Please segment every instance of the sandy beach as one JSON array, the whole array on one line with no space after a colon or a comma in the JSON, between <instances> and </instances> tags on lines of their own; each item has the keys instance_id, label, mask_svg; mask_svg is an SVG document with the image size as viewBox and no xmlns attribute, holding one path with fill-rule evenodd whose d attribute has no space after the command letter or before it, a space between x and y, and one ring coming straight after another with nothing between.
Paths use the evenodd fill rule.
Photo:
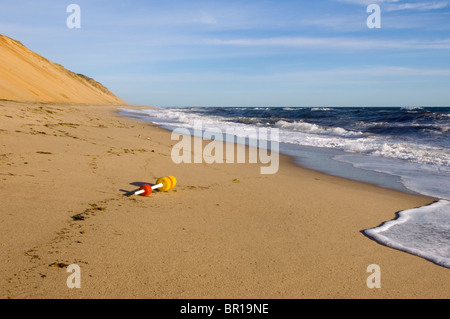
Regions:
<instances>
[{"instance_id":1,"label":"sandy beach","mask_svg":"<svg viewBox=\"0 0 450 319\"><path fill-rule=\"evenodd\" d=\"M435 199L403 193L323 174L296 166L285 156L280 156L280 169L276 175L260 175L260 164L174 164L171 158L171 149L176 143L169 132L146 123L120 117L115 106L92 106L56 103L15 102L1 100L0 105L0 193L2 198L0 232L0 298L288 298L450 298L449 270L416 256L383 246L364 236L363 231L395 218L395 212L432 203ZM154 192L150 197L124 196L144 183L154 183L159 176L174 175L177 179L177 187L167 192ZM81 269L81 288L69 289L66 283L68 277L67 266L76 263ZM381 288L368 289L366 281L369 276L367 266L378 264L381 270Z\"/></svg>"}]
</instances>

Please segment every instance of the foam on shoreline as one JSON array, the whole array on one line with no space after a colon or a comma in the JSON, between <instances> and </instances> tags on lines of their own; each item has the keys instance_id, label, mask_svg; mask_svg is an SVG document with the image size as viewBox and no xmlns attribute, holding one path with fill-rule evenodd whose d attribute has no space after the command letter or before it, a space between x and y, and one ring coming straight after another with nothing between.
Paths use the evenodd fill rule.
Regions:
<instances>
[{"instance_id":1,"label":"foam on shoreline","mask_svg":"<svg viewBox=\"0 0 450 319\"><path fill-rule=\"evenodd\" d=\"M399 213L397 219L387 222L376 228L365 230L364 234L384 245L416 255L431 261L443 267L450 268L450 226L447 221L450 219L450 201L446 200L441 200L429 205L403 211Z\"/></svg>"}]
</instances>

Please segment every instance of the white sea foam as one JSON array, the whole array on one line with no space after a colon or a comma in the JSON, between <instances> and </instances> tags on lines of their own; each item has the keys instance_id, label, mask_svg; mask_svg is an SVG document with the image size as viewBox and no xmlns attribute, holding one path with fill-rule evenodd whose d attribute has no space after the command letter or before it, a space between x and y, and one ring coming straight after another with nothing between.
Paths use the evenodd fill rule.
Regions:
<instances>
[{"instance_id":1,"label":"white sea foam","mask_svg":"<svg viewBox=\"0 0 450 319\"><path fill-rule=\"evenodd\" d=\"M409 106L405 107L401 107L401 110L405 110L409 111L416 110L423 110L423 107Z\"/></svg>"},{"instance_id":2,"label":"white sea foam","mask_svg":"<svg viewBox=\"0 0 450 319\"><path fill-rule=\"evenodd\" d=\"M281 120L275 123L275 127L301 132L317 134L326 135L341 136L350 137L363 136L363 133L358 131L358 132L349 131L339 127L328 127L320 126L316 124L313 124L303 121L288 122L283 120Z\"/></svg>"},{"instance_id":3,"label":"white sea foam","mask_svg":"<svg viewBox=\"0 0 450 319\"><path fill-rule=\"evenodd\" d=\"M429 165L411 162L406 162L401 160L389 158L383 158L361 155L348 154L336 156L335 159L343 162L347 162L358 168L379 172L399 177L406 188L420 194L432 197L450 200L450 167L445 167L437 165Z\"/></svg>"},{"instance_id":4,"label":"white sea foam","mask_svg":"<svg viewBox=\"0 0 450 319\"><path fill-rule=\"evenodd\" d=\"M449 152L440 148L416 143L407 143L397 140L389 140L375 136L353 137L358 135L335 129L329 131L318 128L316 134L314 128L310 128L309 132L304 132L289 130L280 130L280 140L286 143L325 148L331 148L340 150L351 153L357 153L387 158L399 159L422 164L450 166L450 156Z\"/></svg>"},{"instance_id":5,"label":"white sea foam","mask_svg":"<svg viewBox=\"0 0 450 319\"><path fill-rule=\"evenodd\" d=\"M444 267L450 268L450 225L448 221L450 220L450 201L445 200L441 200L430 205L403 211L398 214L398 218L392 221L387 222L376 228L363 231L366 235L387 246L413 254L424 258Z\"/></svg>"}]
</instances>

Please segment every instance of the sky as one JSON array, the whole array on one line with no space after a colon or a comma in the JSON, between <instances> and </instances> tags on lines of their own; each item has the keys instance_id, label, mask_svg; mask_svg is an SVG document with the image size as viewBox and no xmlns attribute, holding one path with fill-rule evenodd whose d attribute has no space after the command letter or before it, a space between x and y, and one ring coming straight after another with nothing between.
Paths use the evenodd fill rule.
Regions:
<instances>
[{"instance_id":1,"label":"sky","mask_svg":"<svg viewBox=\"0 0 450 319\"><path fill-rule=\"evenodd\" d=\"M14 1L0 0L0 33L16 39L32 50L54 62L61 64L70 70L94 78L130 104L152 106L432 106L450 106L450 0L321 0L311 1L289 0L146 0L121 1L115 0L22 0ZM80 7L80 28L68 28L67 20L73 12L66 9L72 3ZM367 20L373 21L373 11L367 12L368 6L376 3L380 9L380 28L369 28Z\"/></svg>"}]
</instances>

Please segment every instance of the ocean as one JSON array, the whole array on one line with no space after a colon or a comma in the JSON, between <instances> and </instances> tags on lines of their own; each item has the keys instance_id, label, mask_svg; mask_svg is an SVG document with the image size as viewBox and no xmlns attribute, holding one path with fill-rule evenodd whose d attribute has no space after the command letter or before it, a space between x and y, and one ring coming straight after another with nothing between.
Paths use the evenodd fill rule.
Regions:
<instances>
[{"instance_id":1,"label":"ocean","mask_svg":"<svg viewBox=\"0 0 450 319\"><path fill-rule=\"evenodd\" d=\"M229 128L245 136L250 128L279 128L279 152L292 156L298 165L333 175L365 182L400 191L430 196L436 198L436 203L428 206L402 212L397 219L384 223L378 227L363 232L368 236L382 244L420 256L439 265L450 268L450 107L288 107L163 107L137 110L122 108L120 114L127 117L147 121L167 129L184 128L192 130L195 122L201 121L203 130L220 130L224 132Z\"/></svg>"}]
</instances>

